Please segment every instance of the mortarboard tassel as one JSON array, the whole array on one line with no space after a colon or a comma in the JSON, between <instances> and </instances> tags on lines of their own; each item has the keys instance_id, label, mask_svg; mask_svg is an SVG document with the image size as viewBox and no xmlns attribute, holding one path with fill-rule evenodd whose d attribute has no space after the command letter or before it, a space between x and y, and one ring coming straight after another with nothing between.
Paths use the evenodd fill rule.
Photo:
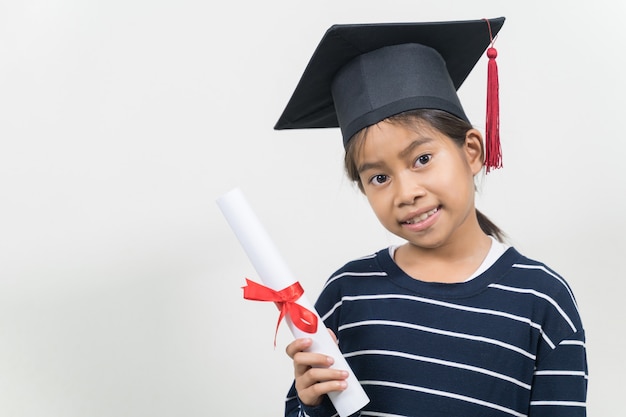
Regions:
<instances>
[{"instance_id":1,"label":"mortarboard tassel","mask_svg":"<svg viewBox=\"0 0 626 417\"><path fill-rule=\"evenodd\" d=\"M493 46L494 42L491 32L490 22L486 19L488 25L491 41L491 45L487 50L487 55L489 59L488 66L486 121L485 138L485 162L486 172L489 173L491 169L502 168L502 154L500 142L499 127L499 92L498 69L496 61L497 51Z\"/></svg>"}]
</instances>

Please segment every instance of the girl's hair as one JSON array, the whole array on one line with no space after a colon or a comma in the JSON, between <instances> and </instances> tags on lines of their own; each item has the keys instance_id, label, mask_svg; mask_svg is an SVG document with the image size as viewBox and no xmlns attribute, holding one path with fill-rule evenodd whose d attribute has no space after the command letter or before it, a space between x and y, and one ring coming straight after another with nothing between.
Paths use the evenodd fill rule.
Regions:
<instances>
[{"instance_id":1,"label":"girl's hair","mask_svg":"<svg viewBox=\"0 0 626 417\"><path fill-rule=\"evenodd\" d=\"M384 120L389 122L401 125L408 128L414 128L416 122L426 123L450 138L457 146L462 147L465 142L467 132L474 128L469 123L444 111L432 109L418 109L401 113ZM369 128L366 127L354 135L347 143L344 161L346 173L350 180L356 183L361 191L365 192L361 181L357 166L357 160L363 146L366 135ZM494 237L499 241L503 241L505 236L504 232L491 221L486 216L476 209L476 214L478 222L483 232ZM481 142L481 158L484 158L484 152L483 145Z\"/></svg>"}]
</instances>

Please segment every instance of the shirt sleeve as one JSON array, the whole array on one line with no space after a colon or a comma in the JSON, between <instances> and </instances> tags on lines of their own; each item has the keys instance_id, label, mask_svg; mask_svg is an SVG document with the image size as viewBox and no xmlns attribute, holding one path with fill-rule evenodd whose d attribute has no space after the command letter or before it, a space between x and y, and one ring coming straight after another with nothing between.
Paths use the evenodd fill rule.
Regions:
<instances>
[{"instance_id":1,"label":"shirt sleeve","mask_svg":"<svg viewBox=\"0 0 626 417\"><path fill-rule=\"evenodd\" d=\"M588 380L588 373L584 331L580 330L560 342L551 352L537 362L531 395L529 417L586 417L586 399Z\"/></svg>"}]
</instances>

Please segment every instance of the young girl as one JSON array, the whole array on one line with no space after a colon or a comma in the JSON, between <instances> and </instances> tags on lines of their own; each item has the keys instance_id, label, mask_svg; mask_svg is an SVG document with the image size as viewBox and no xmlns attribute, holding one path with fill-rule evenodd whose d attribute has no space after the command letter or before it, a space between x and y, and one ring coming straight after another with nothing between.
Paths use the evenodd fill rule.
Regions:
<instances>
[{"instance_id":1,"label":"young girl","mask_svg":"<svg viewBox=\"0 0 626 417\"><path fill-rule=\"evenodd\" d=\"M344 139L346 172L364 193L382 226L407 242L347 263L328 279L315 306L327 327L336 335L340 348L371 401L356 415L367 416L482 417L491 416L585 416L587 370L584 333L573 293L563 278L542 263L527 258L502 242L502 232L474 207L474 177L482 171L485 159L482 135L468 121L455 92L502 25L504 19L449 23L333 26L321 41L276 129L340 126ZM329 367L334 359L307 351L312 341L305 338L293 341L286 349L294 363L295 379L287 399L285 416L331 417L337 414L326 393L345 390L347 371Z\"/></svg>"}]
</instances>

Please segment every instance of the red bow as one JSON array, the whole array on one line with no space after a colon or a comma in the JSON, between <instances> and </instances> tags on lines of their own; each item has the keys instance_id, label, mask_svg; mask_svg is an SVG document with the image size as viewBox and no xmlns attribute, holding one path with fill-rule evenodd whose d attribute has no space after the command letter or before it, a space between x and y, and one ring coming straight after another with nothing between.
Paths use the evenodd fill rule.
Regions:
<instances>
[{"instance_id":1,"label":"red bow","mask_svg":"<svg viewBox=\"0 0 626 417\"><path fill-rule=\"evenodd\" d=\"M274 342L274 346L276 346L276 337L281 320L289 313L295 326L306 333L315 333L317 330L317 315L309 310L294 302L305 292L298 281L290 286L278 291L272 289L257 283L246 278L247 286L242 287L244 291L244 298L249 300L274 302L279 309L280 313L276 327Z\"/></svg>"}]
</instances>

